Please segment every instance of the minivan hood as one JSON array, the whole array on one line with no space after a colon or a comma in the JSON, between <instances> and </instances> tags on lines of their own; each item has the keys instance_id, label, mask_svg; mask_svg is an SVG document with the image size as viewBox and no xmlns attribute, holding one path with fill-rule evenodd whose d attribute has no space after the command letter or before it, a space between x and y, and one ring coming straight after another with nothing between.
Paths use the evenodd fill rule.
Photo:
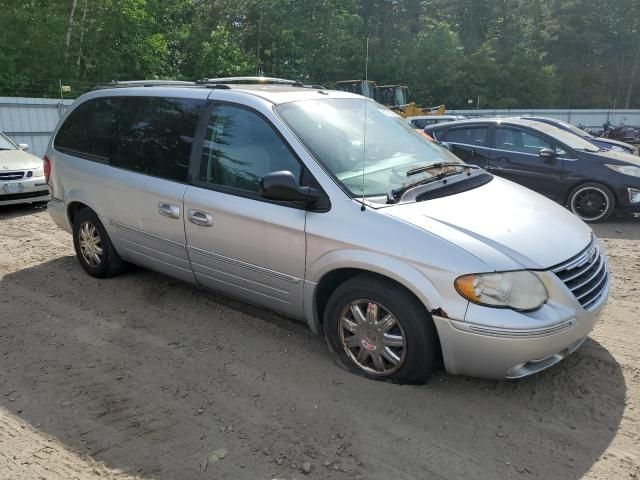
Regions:
<instances>
[{"instance_id":1,"label":"minivan hood","mask_svg":"<svg viewBox=\"0 0 640 480\"><path fill-rule=\"evenodd\" d=\"M545 269L558 264L576 255L588 245L592 236L591 228L563 207L532 191L507 180L495 177L489 184L465 192L427 201L395 205L383 208L379 211L421 228L460 247L481 260L494 270Z\"/></svg>"},{"instance_id":2,"label":"minivan hood","mask_svg":"<svg viewBox=\"0 0 640 480\"><path fill-rule=\"evenodd\" d=\"M34 169L43 166L43 160L37 157L20 150L0 150L0 171L5 170L21 170Z\"/></svg>"}]
</instances>

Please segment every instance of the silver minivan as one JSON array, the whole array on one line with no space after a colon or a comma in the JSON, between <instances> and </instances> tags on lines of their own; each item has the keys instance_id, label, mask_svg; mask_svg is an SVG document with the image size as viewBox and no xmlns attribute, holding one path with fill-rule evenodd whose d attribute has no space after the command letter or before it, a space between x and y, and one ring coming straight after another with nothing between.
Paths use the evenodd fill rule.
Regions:
<instances>
[{"instance_id":1,"label":"silver minivan","mask_svg":"<svg viewBox=\"0 0 640 480\"><path fill-rule=\"evenodd\" d=\"M461 161L445 149L423 137L392 111L361 96L297 85L235 84L218 81L178 84L157 82L116 84L81 96L69 109L52 138L45 160L51 197L48 209L55 222L71 234L80 264L91 275L104 278L121 272L128 261L194 284L198 284L305 321L315 333L325 336L331 353L341 366L365 377L404 383L424 383L441 363L449 373L495 378L521 378L556 364L581 346L603 310L611 283L605 254L589 227L565 209L536 193Z\"/></svg>"}]
</instances>

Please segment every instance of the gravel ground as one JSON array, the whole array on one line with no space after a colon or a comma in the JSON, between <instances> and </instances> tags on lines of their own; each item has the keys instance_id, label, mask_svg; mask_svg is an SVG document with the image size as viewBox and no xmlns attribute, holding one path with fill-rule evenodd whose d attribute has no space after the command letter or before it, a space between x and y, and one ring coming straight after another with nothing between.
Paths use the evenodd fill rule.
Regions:
<instances>
[{"instance_id":1,"label":"gravel ground","mask_svg":"<svg viewBox=\"0 0 640 480\"><path fill-rule=\"evenodd\" d=\"M112 280L95 280L82 272L73 255L70 236L56 228L42 207L0 207L0 479L302 479L458 479L538 478L547 479L640 479L640 219L629 219L595 227L607 247L614 276L610 301L603 318L582 348L556 367L520 382L490 381L438 374L425 386L399 386L360 379L341 370L330 360L323 340L312 335L304 325L138 268Z\"/></svg>"}]
</instances>

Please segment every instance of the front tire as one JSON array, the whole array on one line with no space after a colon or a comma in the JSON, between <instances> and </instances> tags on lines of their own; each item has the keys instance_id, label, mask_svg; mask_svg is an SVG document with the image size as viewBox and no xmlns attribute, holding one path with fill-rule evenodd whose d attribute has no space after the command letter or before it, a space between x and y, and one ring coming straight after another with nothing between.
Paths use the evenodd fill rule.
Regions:
<instances>
[{"instance_id":1,"label":"front tire","mask_svg":"<svg viewBox=\"0 0 640 480\"><path fill-rule=\"evenodd\" d=\"M590 223L595 223L602 222L608 219L614 211L615 205L615 198L613 193L607 186L593 182L580 185L573 190L569 196L568 203L569 209L576 215L584 221Z\"/></svg>"},{"instance_id":2,"label":"front tire","mask_svg":"<svg viewBox=\"0 0 640 480\"><path fill-rule=\"evenodd\" d=\"M423 384L430 378L437 365L440 354L439 342L433 320L420 302L409 292L397 284L369 275L358 275L338 286L329 299L325 311L323 325L328 345L337 363L348 371L370 379L391 381L397 383Z\"/></svg>"},{"instance_id":3,"label":"front tire","mask_svg":"<svg viewBox=\"0 0 640 480\"><path fill-rule=\"evenodd\" d=\"M84 208L77 212L73 225L73 239L77 258L83 269L90 275L97 278L106 278L120 273L124 268L124 262L115 250L104 227L100 221L96 213L87 208Z\"/></svg>"}]
</instances>

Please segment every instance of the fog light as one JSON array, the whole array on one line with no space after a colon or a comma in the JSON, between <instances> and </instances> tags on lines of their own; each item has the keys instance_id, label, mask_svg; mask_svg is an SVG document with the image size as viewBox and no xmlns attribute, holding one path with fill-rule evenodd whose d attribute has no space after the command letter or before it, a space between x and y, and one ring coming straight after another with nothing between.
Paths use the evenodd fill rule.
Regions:
<instances>
[{"instance_id":1,"label":"fog light","mask_svg":"<svg viewBox=\"0 0 640 480\"><path fill-rule=\"evenodd\" d=\"M636 204L640 203L640 190L631 188L628 188L629 197L630 203L635 204Z\"/></svg>"}]
</instances>

